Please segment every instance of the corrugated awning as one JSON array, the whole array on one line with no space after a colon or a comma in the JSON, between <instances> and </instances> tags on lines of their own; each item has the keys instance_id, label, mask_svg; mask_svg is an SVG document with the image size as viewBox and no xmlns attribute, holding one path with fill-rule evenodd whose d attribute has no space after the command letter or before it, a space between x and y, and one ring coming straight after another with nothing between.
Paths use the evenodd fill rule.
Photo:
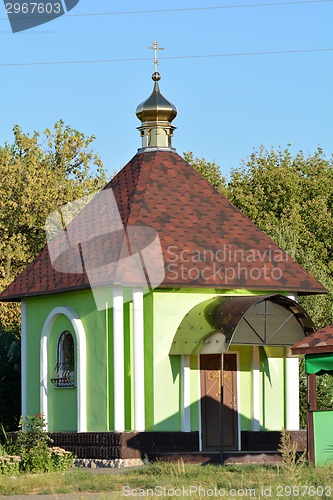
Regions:
<instances>
[{"instance_id":1,"label":"corrugated awning","mask_svg":"<svg viewBox=\"0 0 333 500\"><path fill-rule=\"evenodd\" d=\"M307 374L312 374L321 375L325 373L333 374L333 353L327 353L323 354L310 354L305 356L305 370Z\"/></svg>"},{"instance_id":2,"label":"corrugated awning","mask_svg":"<svg viewBox=\"0 0 333 500\"><path fill-rule=\"evenodd\" d=\"M231 344L269 346L291 346L305 336L315 331L314 324L305 310L295 301L285 296L279 294L266 296L219 296L204 302L196 306L185 316L176 333L169 354L192 354L219 353L226 352Z\"/></svg>"}]
</instances>

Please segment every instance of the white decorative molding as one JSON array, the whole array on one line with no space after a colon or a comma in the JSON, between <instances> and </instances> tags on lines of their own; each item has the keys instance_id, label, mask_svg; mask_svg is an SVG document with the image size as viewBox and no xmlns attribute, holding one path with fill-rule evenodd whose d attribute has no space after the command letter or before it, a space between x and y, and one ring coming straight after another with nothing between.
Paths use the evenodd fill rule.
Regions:
<instances>
[{"instance_id":1,"label":"white decorative molding","mask_svg":"<svg viewBox=\"0 0 333 500\"><path fill-rule=\"evenodd\" d=\"M87 369L86 362L86 338L83 326L78 314L71 307L56 307L50 312L45 321L41 336L40 359L40 410L47 422L49 414L48 407L49 382L48 377L48 345L53 326L58 317L62 315L66 316L72 324L76 338L77 352L77 432L87 432L87 423L86 374ZM48 430L48 422L45 429Z\"/></svg>"},{"instance_id":2,"label":"white decorative molding","mask_svg":"<svg viewBox=\"0 0 333 500\"><path fill-rule=\"evenodd\" d=\"M300 425L299 404L299 358L290 358L290 349L286 347L285 352L285 426L287 430L299 430ZM294 294L289 294L288 297L298 303L298 295L296 291Z\"/></svg>"},{"instance_id":3,"label":"white decorative molding","mask_svg":"<svg viewBox=\"0 0 333 500\"><path fill-rule=\"evenodd\" d=\"M181 393L181 427L181 431L186 432L191 432L190 407L191 403L190 386L190 355L181 355L181 388L180 386Z\"/></svg>"},{"instance_id":4,"label":"white decorative molding","mask_svg":"<svg viewBox=\"0 0 333 500\"><path fill-rule=\"evenodd\" d=\"M24 419L27 415L27 313L27 303L22 300L21 307L21 412Z\"/></svg>"},{"instance_id":5,"label":"white decorative molding","mask_svg":"<svg viewBox=\"0 0 333 500\"><path fill-rule=\"evenodd\" d=\"M299 362L298 358L292 358L286 357L285 360L285 424L286 430L295 431L299 430Z\"/></svg>"},{"instance_id":6,"label":"white decorative molding","mask_svg":"<svg viewBox=\"0 0 333 500\"><path fill-rule=\"evenodd\" d=\"M145 396L144 385L145 381L144 370L144 311L143 292L142 288L133 288L132 292L133 296L133 354L134 368L133 372L134 400L134 431L141 432L145 430Z\"/></svg>"},{"instance_id":7,"label":"white decorative molding","mask_svg":"<svg viewBox=\"0 0 333 500\"><path fill-rule=\"evenodd\" d=\"M123 291L121 287L118 286L113 288L112 293L113 321L113 369L114 391L114 431L119 432L123 432L125 429L125 408L124 385L124 318L123 303L124 305Z\"/></svg>"}]
</instances>

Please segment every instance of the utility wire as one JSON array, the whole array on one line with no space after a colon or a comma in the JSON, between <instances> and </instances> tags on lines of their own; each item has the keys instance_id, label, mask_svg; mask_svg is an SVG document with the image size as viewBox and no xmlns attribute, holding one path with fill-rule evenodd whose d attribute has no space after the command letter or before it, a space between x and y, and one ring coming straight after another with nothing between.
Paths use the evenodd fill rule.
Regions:
<instances>
[{"instance_id":1,"label":"utility wire","mask_svg":"<svg viewBox=\"0 0 333 500\"><path fill-rule=\"evenodd\" d=\"M227 57L249 56L268 55L288 54L305 53L313 53L333 51L333 48L322 48L318 49L291 50L275 51L250 52L234 53L213 54L199 55L186 55L161 57L159 60L186 59L212 58ZM0 67L36 66L71 64L88 64L95 63L99 64L104 63L129 62L142 61L151 61L151 58L146 57L144 58L132 58L92 60L61 61L50 61L18 63L0 63Z\"/></svg>"},{"instance_id":2,"label":"utility wire","mask_svg":"<svg viewBox=\"0 0 333 500\"><path fill-rule=\"evenodd\" d=\"M183 8L165 9L149 10L127 11L105 12L107 13L68 14L69 16L74 17L92 16L115 15L137 14L156 13L178 12L189 11L197 11L212 10L225 9L248 8L252 8L274 6L296 5L303 4L323 3L332 2L333 0L301 0L299 1L294 1L278 2L237 5L214 6L208 7L195 7Z\"/></svg>"},{"instance_id":3,"label":"utility wire","mask_svg":"<svg viewBox=\"0 0 333 500\"><path fill-rule=\"evenodd\" d=\"M194 7L182 8L164 9L123 11L104 12L102 13L88 13L66 14L66 17L91 17L102 16L125 15L143 14L160 13L176 12L199 11L217 10L226 9L253 8L275 6L304 5L302 4L332 3L333 0L300 0L298 1L272 2L238 5L211 6L209 7ZM0 18L1 21L9 20L6 18ZM48 17L53 18L53 16L43 16L44 19ZM27 18L27 16L20 16L20 18ZM16 19L19 19L19 16L15 16Z\"/></svg>"}]
</instances>

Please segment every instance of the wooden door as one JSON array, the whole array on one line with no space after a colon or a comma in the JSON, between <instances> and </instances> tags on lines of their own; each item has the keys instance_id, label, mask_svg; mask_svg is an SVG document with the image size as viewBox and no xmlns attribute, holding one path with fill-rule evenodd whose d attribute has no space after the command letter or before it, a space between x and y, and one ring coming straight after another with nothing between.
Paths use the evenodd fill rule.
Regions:
<instances>
[{"instance_id":1,"label":"wooden door","mask_svg":"<svg viewBox=\"0 0 333 500\"><path fill-rule=\"evenodd\" d=\"M216 451L220 449L221 408L221 354L200 355L201 383L201 407L202 429L203 450L207 450ZM224 384L223 433L225 450L233 450L238 449L238 423L237 400L237 358L236 354L229 353L224 355L224 361L223 378Z\"/></svg>"}]
</instances>

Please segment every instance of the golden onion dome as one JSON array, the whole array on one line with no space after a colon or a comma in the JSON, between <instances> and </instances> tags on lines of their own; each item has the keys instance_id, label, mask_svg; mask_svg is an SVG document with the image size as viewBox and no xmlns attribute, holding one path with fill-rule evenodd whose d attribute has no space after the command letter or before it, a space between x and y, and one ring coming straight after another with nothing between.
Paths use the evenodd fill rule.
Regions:
<instances>
[{"instance_id":1,"label":"golden onion dome","mask_svg":"<svg viewBox=\"0 0 333 500\"><path fill-rule=\"evenodd\" d=\"M161 78L160 74L155 71L152 76L153 81L155 82L153 91L150 96L137 107L136 111L136 115L142 123L153 122L166 122L171 123L177 115L177 110L176 106L166 99L161 93L159 87L158 82Z\"/></svg>"}]
</instances>

